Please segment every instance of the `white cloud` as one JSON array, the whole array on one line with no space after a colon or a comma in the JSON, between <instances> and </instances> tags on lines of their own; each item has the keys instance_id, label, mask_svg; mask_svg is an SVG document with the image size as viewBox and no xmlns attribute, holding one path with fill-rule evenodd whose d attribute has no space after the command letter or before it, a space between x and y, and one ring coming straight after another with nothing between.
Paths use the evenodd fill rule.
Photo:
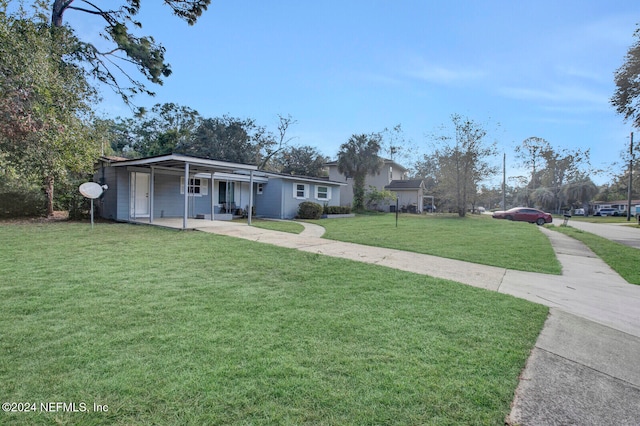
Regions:
<instances>
[{"instance_id":1,"label":"white cloud","mask_svg":"<svg viewBox=\"0 0 640 426\"><path fill-rule=\"evenodd\" d=\"M480 70L475 70L471 68L448 68L436 65L424 65L407 72L409 76L437 84L448 84L461 83L478 80L484 77L486 73Z\"/></svg>"},{"instance_id":2,"label":"white cloud","mask_svg":"<svg viewBox=\"0 0 640 426\"><path fill-rule=\"evenodd\" d=\"M602 105L608 105L609 96L595 91L576 86L557 86L546 89L508 87L500 88L499 92L506 97L519 100L535 101L550 102L560 104L576 104L584 106L584 103L601 106Z\"/></svg>"}]
</instances>

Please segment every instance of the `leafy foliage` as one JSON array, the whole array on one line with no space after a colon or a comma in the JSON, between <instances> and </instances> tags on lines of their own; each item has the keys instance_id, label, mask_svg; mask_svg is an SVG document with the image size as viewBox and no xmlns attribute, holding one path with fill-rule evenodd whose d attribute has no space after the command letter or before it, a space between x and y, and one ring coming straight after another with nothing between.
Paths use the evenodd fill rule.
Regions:
<instances>
[{"instance_id":1,"label":"leafy foliage","mask_svg":"<svg viewBox=\"0 0 640 426\"><path fill-rule=\"evenodd\" d=\"M353 178L353 210L358 211L364 209L365 181L367 174L379 173L382 166L382 161L378 154L380 150L380 136L377 134L361 134L354 135L346 142L341 145L338 155L338 171L348 177Z\"/></svg>"},{"instance_id":2,"label":"leafy foliage","mask_svg":"<svg viewBox=\"0 0 640 426\"><path fill-rule=\"evenodd\" d=\"M628 50L624 64L615 72L615 78L616 90L611 99L611 104L615 107L617 112L624 116L625 120L629 120L636 127L640 127L640 28L637 28L634 33L635 41Z\"/></svg>"},{"instance_id":3,"label":"leafy foliage","mask_svg":"<svg viewBox=\"0 0 640 426\"><path fill-rule=\"evenodd\" d=\"M287 174L307 176L318 177L323 176L324 172L324 165L328 159L320 154L316 148L309 146L301 146L299 147L289 147L282 151L278 157L278 162L280 166L280 171Z\"/></svg>"},{"instance_id":4,"label":"leafy foliage","mask_svg":"<svg viewBox=\"0 0 640 426\"><path fill-rule=\"evenodd\" d=\"M112 48L102 51L93 43L79 41L76 53L79 60L87 64L91 75L117 92L126 103L130 102L131 96L141 92L153 95L152 91L148 90L143 83L133 78L120 63L132 63L143 76L152 83L163 84L163 77L168 77L171 73L170 65L165 62L165 48L159 44L150 36L137 36L130 31L130 26L142 29L142 23L135 19L141 8L141 0L131 0L121 1L119 6L109 3L106 10L100 7L98 2L78 0L54 0L51 10L51 22L54 27L62 27L64 14L69 10L77 11L102 18L105 27L100 33L101 38L112 44ZM165 0L163 3L172 9L172 13L185 21L192 26L208 7L212 0ZM120 82L121 77L125 79L129 86L124 88Z\"/></svg>"},{"instance_id":5,"label":"leafy foliage","mask_svg":"<svg viewBox=\"0 0 640 426\"><path fill-rule=\"evenodd\" d=\"M453 134L449 134L445 131L433 137L439 146L431 157L432 162L430 166L435 173L441 192L441 197L447 199L459 216L464 218L468 206L475 201L480 181L496 173L496 168L486 160L496 154L495 143L486 143L487 132L481 125L470 119L455 114L451 117L453 125Z\"/></svg>"},{"instance_id":6,"label":"leafy foliage","mask_svg":"<svg viewBox=\"0 0 640 426\"><path fill-rule=\"evenodd\" d=\"M301 219L320 219L323 212L323 206L317 203L306 201L308 202L303 202L299 204L298 211L298 217Z\"/></svg>"},{"instance_id":7,"label":"leafy foliage","mask_svg":"<svg viewBox=\"0 0 640 426\"><path fill-rule=\"evenodd\" d=\"M78 40L67 28L52 28L36 16L27 19L22 9L17 17L0 12L0 89L5 96L0 97L0 152L25 179L39 179L47 198L47 213L53 214L53 196L54 182L58 179L64 179L67 173L91 170L94 160L98 153L93 130L88 124L91 114L90 105L95 99L95 92L88 84L84 76L84 71L65 59L74 52Z\"/></svg>"},{"instance_id":8,"label":"leafy foliage","mask_svg":"<svg viewBox=\"0 0 640 426\"><path fill-rule=\"evenodd\" d=\"M583 166L589 165L590 153L588 149L584 151L577 149L572 151L566 149L558 150L553 148L549 142L544 139L536 137L531 137L524 140L521 145L516 148L517 155L523 161L523 165L532 168L530 180L526 186L526 190L522 192L521 204L528 206L536 205L546 210L560 212L564 204L568 203L566 185L580 182L584 178ZM573 193L574 189L568 191Z\"/></svg>"},{"instance_id":9,"label":"leafy foliage","mask_svg":"<svg viewBox=\"0 0 640 426\"><path fill-rule=\"evenodd\" d=\"M385 190L378 190L375 186L370 186L365 195L366 205L367 209L375 208L378 204L385 203L395 202L397 197L395 193L391 191Z\"/></svg>"},{"instance_id":10,"label":"leafy foliage","mask_svg":"<svg viewBox=\"0 0 640 426\"><path fill-rule=\"evenodd\" d=\"M351 207L347 206L334 206L324 205L323 212L323 214L331 215L334 214L350 214L351 212Z\"/></svg>"},{"instance_id":11,"label":"leafy foliage","mask_svg":"<svg viewBox=\"0 0 640 426\"><path fill-rule=\"evenodd\" d=\"M220 118L205 118L195 131L192 139L177 147L176 151L183 154L212 159L248 164L259 164L261 160L261 149L270 142L260 138L264 133L264 129L256 124L254 120L235 118L226 115Z\"/></svg>"}]
</instances>

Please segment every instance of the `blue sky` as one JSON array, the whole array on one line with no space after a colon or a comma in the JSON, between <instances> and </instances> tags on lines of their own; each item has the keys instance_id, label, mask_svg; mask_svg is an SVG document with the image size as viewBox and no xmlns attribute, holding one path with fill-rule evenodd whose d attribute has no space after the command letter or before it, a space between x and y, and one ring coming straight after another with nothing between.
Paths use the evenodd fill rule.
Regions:
<instances>
[{"instance_id":1,"label":"blue sky","mask_svg":"<svg viewBox=\"0 0 640 426\"><path fill-rule=\"evenodd\" d=\"M136 98L141 107L169 101L196 109L203 117L230 116L253 119L275 131L278 114L292 116L297 122L289 131L295 145L311 145L332 158L352 134L375 132L401 124L405 137L422 152L429 152L430 135L451 124L451 114L459 114L484 124L491 138L507 156L508 175L519 174L513 149L529 136L545 138L555 149L591 149L592 166L618 173L624 165L613 166L627 146L632 129L608 103L615 89L613 76L634 40L633 33L640 18L640 4L637 0L491 1L344 0L338 1L247 0L243 1L215 0L196 25L191 27L170 14L170 10L159 1L142 1L143 34L149 34L166 47L173 73L162 86L152 86L158 96ZM130 112L117 98L105 91L101 111L110 116L128 116ZM66 19L82 35L94 32L82 15L67 12ZM597 184L608 181L608 174L594 178ZM499 154L495 164L503 163Z\"/></svg>"}]
</instances>

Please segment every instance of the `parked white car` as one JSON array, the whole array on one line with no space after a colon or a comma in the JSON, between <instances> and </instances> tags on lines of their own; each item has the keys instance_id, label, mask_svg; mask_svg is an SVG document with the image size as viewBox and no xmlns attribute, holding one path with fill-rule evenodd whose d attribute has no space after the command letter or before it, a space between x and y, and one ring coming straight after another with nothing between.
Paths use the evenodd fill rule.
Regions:
<instances>
[{"instance_id":1,"label":"parked white car","mask_svg":"<svg viewBox=\"0 0 640 426\"><path fill-rule=\"evenodd\" d=\"M617 209L613 208L603 208L596 212L594 216L619 216L621 215L619 211Z\"/></svg>"}]
</instances>

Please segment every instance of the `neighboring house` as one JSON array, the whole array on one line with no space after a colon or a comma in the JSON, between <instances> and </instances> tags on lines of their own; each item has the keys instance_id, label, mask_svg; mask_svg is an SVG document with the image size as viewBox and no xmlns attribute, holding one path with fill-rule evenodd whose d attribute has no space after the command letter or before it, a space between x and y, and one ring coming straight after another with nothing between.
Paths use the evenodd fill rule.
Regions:
<instances>
[{"instance_id":1,"label":"neighboring house","mask_svg":"<svg viewBox=\"0 0 640 426\"><path fill-rule=\"evenodd\" d=\"M394 180L383 188L384 189L395 193L398 200L398 206L402 212L419 213L423 212L425 189L424 181L420 179L414 180Z\"/></svg>"},{"instance_id":2,"label":"neighboring house","mask_svg":"<svg viewBox=\"0 0 640 426\"><path fill-rule=\"evenodd\" d=\"M629 202L628 200L615 200L617 201L599 202L593 202L590 207L593 209L593 213L597 213L600 209L605 208L613 208L617 210L619 215L626 215ZM640 200L631 200L631 207L632 205L631 214L634 215L635 213L635 206L640 205Z\"/></svg>"},{"instance_id":3,"label":"neighboring house","mask_svg":"<svg viewBox=\"0 0 640 426\"><path fill-rule=\"evenodd\" d=\"M387 185L396 180L405 180L408 169L389 159L383 159L383 165L378 174L369 174L365 180L365 192L371 186L375 187L378 191L383 191ZM352 205L353 201L353 179L344 175L338 171L338 161L333 161L325 164L329 172L329 180L346 184L340 188L340 199L343 206Z\"/></svg>"},{"instance_id":4,"label":"neighboring house","mask_svg":"<svg viewBox=\"0 0 640 426\"><path fill-rule=\"evenodd\" d=\"M319 204L340 205L340 187L344 184L326 179L283 175L258 170L256 166L173 154L136 159L124 159L116 157L100 157L93 180L102 185L106 184L109 188L98 202L101 217L118 221L146 221L150 223L159 218L183 218L185 228L188 218L219 219L227 220L238 214L269 218L290 219L296 216L299 203L310 200Z\"/></svg>"}]
</instances>

